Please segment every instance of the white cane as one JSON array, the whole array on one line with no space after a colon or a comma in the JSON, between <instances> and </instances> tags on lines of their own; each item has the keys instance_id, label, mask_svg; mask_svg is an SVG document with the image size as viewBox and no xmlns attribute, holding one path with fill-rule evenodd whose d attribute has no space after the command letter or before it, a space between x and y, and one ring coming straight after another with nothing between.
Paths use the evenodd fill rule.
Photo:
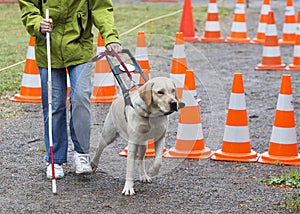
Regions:
<instances>
[{"instance_id":1,"label":"white cane","mask_svg":"<svg viewBox=\"0 0 300 214\"><path fill-rule=\"evenodd\" d=\"M48 123L49 141L50 153L52 172L52 190L53 194L56 194L57 192L55 175L54 162L53 140L52 137L52 91L51 68L51 61L50 42L50 33L48 32L46 32L46 41L47 51L48 71ZM46 9L46 19L49 19L49 9Z\"/></svg>"}]
</instances>

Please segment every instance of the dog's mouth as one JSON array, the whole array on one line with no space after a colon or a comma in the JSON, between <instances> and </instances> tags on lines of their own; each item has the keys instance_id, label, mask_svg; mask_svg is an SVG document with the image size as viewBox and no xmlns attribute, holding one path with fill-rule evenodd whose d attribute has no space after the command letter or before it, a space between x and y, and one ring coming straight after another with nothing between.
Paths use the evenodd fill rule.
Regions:
<instances>
[{"instance_id":1,"label":"dog's mouth","mask_svg":"<svg viewBox=\"0 0 300 214\"><path fill-rule=\"evenodd\" d=\"M170 111L165 113L164 115L168 115L173 113L183 108L184 108L185 104L181 102L179 103L176 101L172 101L169 103L170 109Z\"/></svg>"}]
</instances>

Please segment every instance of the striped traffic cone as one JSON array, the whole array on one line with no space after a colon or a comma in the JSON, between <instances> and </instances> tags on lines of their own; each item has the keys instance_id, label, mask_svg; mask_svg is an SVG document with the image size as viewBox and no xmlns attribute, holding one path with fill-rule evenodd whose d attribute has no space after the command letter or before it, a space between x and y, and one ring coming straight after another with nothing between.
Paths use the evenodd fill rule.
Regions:
<instances>
[{"instance_id":1,"label":"striped traffic cone","mask_svg":"<svg viewBox=\"0 0 300 214\"><path fill-rule=\"evenodd\" d=\"M250 43L250 39L247 35L246 15L245 12L245 5L244 0L237 0L234 13L233 21L231 29L230 37L225 38L225 42L236 43Z\"/></svg>"},{"instance_id":2,"label":"striped traffic cone","mask_svg":"<svg viewBox=\"0 0 300 214\"><path fill-rule=\"evenodd\" d=\"M225 128L222 145L222 149L216 151L211 158L213 160L229 161L246 162L256 162L259 155L255 151L251 150L249 131L248 124L248 119L246 107L244 89L242 75L241 73L235 73L232 86L232 92L230 97L229 106Z\"/></svg>"},{"instance_id":3,"label":"striped traffic cone","mask_svg":"<svg viewBox=\"0 0 300 214\"><path fill-rule=\"evenodd\" d=\"M279 45L294 45L295 41L296 33L296 25L297 27L296 20L295 11L292 0L286 0L286 4L284 21L282 34L282 38L280 39L279 40Z\"/></svg>"},{"instance_id":4,"label":"striped traffic cone","mask_svg":"<svg viewBox=\"0 0 300 214\"><path fill-rule=\"evenodd\" d=\"M271 9L270 4L270 0L263 0L259 21L258 28L257 32L256 37L251 40L251 43L256 44L264 44L265 38L266 27L268 19L268 14Z\"/></svg>"},{"instance_id":5,"label":"striped traffic cone","mask_svg":"<svg viewBox=\"0 0 300 214\"><path fill-rule=\"evenodd\" d=\"M24 71L21 84L20 93L15 95L10 99L11 101L20 102L41 103L41 85L40 76L37 65L36 64L34 46L34 37L30 36L29 45L28 44L27 54Z\"/></svg>"},{"instance_id":6,"label":"striped traffic cone","mask_svg":"<svg viewBox=\"0 0 300 214\"><path fill-rule=\"evenodd\" d=\"M148 56L148 52L146 43L146 39L145 32L143 31L139 31L137 37L135 53L135 58L137 62L138 62L142 69L148 69L150 72L150 66Z\"/></svg>"},{"instance_id":7,"label":"striped traffic cone","mask_svg":"<svg viewBox=\"0 0 300 214\"><path fill-rule=\"evenodd\" d=\"M146 39L144 31L139 31L137 37L135 53L135 58L138 63L143 70L148 79L150 79L150 66L148 56L148 52L146 44ZM132 77L132 78L135 83L144 84L144 80L140 74L140 72L134 71L131 73ZM131 90L133 90L132 91L136 89L134 86Z\"/></svg>"},{"instance_id":8,"label":"striped traffic cone","mask_svg":"<svg viewBox=\"0 0 300 214\"><path fill-rule=\"evenodd\" d=\"M298 10L298 15L297 28L295 42L294 46L293 59L293 63L288 65L286 68L288 70L300 70L300 10Z\"/></svg>"},{"instance_id":9,"label":"striped traffic cone","mask_svg":"<svg viewBox=\"0 0 300 214\"><path fill-rule=\"evenodd\" d=\"M279 47L278 43L278 39L276 25L274 15L274 13L271 9L268 16L268 20L266 28L266 35L263 50L262 63L258 64L255 68L255 70L285 70L286 66L286 65L281 63L280 47Z\"/></svg>"},{"instance_id":10,"label":"striped traffic cone","mask_svg":"<svg viewBox=\"0 0 300 214\"><path fill-rule=\"evenodd\" d=\"M167 158L181 158L196 159L200 159L209 158L212 153L209 148L205 147L204 142L202 126L200 112L200 108L198 104L197 104L193 95L190 91L187 86L188 84L186 79L184 86L185 85L183 92L182 101L186 106L180 110L180 114L179 119L176 143L175 147L168 150L163 156Z\"/></svg>"},{"instance_id":11,"label":"striped traffic cone","mask_svg":"<svg viewBox=\"0 0 300 214\"><path fill-rule=\"evenodd\" d=\"M105 57L96 62L93 87L92 95L90 99L91 103L109 103L116 99L118 95L117 96L117 91L115 83L113 73L112 75L111 69L108 62ZM104 51L105 51L104 42L99 32L98 31L98 35L97 54L98 54Z\"/></svg>"},{"instance_id":12,"label":"striped traffic cone","mask_svg":"<svg viewBox=\"0 0 300 214\"><path fill-rule=\"evenodd\" d=\"M185 84L186 84L185 86L189 91L195 98L197 97L197 93L195 79L193 70L188 70L187 68L185 76Z\"/></svg>"},{"instance_id":13,"label":"striped traffic cone","mask_svg":"<svg viewBox=\"0 0 300 214\"><path fill-rule=\"evenodd\" d=\"M210 2L208 6L207 18L206 21L204 35L200 39L201 42L224 42L225 40L222 36L221 38L221 33L218 15L218 11L217 2L216 0L210 0Z\"/></svg>"},{"instance_id":14,"label":"striped traffic cone","mask_svg":"<svg viewBox=\"0 0 300 214\"><path fill-rule=\"evenodd\" d=\"M282 74L282 81L279 96L278 98L276 111L268 152L263 153L257 162L261 163L272 164L295 165L300 165L300 155L298 152L298 146L296 132L296 128L294 114L293 102L291 81L291 77L287 74Z\"/></svg>"},{"instance_id":15,"label":"striped traffic cone","mask_svg":"<svg viewBox=\"0 0 300 214\"><path fill-rule=\"evenodd\" d=\"M195 35L194 22L192 9L192 5L191 0L184 0L183 10L180 24L180 28L179 31L183 33L183 37L184 41L189 42L198 42L199 40L199 38Z\"/></svg>"},{"instance_id":16,"label":"striped traffic cone","mask_svg":"<svg viewBox=\"0 0 300 214\"><path fill-rule=\"evenodd\" d=\"M176 85L177 93L178 98L181 99L182 97L182 93L184 86L185 77L185 73L187 68L187 62L186 58L184 42L183 37L183 33L181 32L177 32L176 35L174 47L173 51L173 55L171 67L170 78L173 79Z\"/></svg>"}]
</instances>

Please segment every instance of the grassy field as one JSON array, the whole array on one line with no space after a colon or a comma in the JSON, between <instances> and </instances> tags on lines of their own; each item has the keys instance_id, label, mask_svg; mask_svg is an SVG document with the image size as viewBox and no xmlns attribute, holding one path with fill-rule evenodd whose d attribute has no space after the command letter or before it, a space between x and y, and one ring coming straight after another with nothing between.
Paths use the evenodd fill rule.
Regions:
<instances>
[{"instance_id":1,"label":"grassy field","mask_svg":"<svg viewBox=\"0 0 300 214\"><path fill-rule=\"evenodd\" d=\"M22 76L25 63L23 62L26 58L27 49L29 40L29 35L25 30L20 18L20 10L18 4L0 4L0 25L1 27L0 40L0 95L1 99L8 97L18 92L21 85ZM132 40L131 44L135 45L135 39L138 31L145 31L146 34L158 34L175 37L175 33L179 30L181 16L182 14L180 10L183 8L179 5L172 6L168 5L135 5L115 4L115 20L116 26L119 31L121 39L125 37L131 36ZM207 7L193 7L193 16L195 24L195 31L197 31L198 24L200 20L205 20ZM156 20L148 22L146 21L165 15L175 13L176 14ZM170 44L165 46L168 48L172 48L174 44ZM95 47L97 38L95 36ZM97 33L97 29L93 30ZM18 63L18 65L13 66Z\"/></svg>"}]
</instances>

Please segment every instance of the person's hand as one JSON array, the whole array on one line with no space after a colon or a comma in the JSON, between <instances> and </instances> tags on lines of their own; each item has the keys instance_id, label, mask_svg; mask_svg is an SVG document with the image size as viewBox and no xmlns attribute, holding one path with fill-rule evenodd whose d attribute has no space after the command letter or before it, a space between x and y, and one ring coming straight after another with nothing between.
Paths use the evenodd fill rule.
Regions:
<instances>
[{"instance_id":1,"label":"person's hand","mask_svg":"<svg viewBox=\"0 0 300 214\"><path fill-rule=\"evenodd\" d=\"M111 43L106 46L106 47L109 52L111 52L113 50L117 53L121 53L122 51L122 46L118 43Z\"/></svg>"},{"instance_id":2,"label":"person's hand","mask_svg":"<svg viewBox=\"0 0 300 214\"><path fill-rule=\"evenodd\" d=\"M42 34L46 34L47 32L51 33L53 28L52 29L52 24L53 22L51 18L49 19L42 19L41 23L40 24L40 31Z\"/></svg>"}]
</instances>

